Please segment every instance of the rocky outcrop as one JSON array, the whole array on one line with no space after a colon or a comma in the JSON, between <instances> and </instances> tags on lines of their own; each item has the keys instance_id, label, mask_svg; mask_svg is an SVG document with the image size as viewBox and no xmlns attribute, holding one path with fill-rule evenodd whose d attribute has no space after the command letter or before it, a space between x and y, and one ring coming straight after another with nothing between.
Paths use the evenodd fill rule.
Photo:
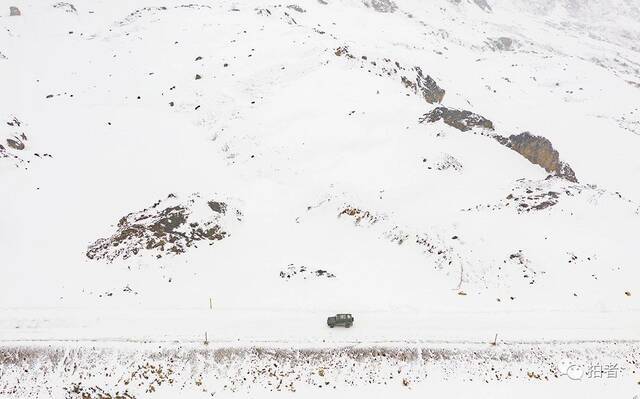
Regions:
<instances>
[{"instance_id":1,"label":"rocky outcrop","mask_svg":"<svg viewBox=\"0 0 640 399\"><path fill-rule=\"evenodd\" d=\"M26 135L24 133L19 136L15 136L12 138L7 138L6 141L7 145L11 148L15 150L21 151L25 149L26 147L25 143L27 139Z\"/></svg>"},{"instance_id":2,"label":"rocky outcrop","mask_svg":"<svg viewBox=\"0 0 640 399\"><path fill-rule=\"evenodd\" d=\"M355 223L359 225L363 222L367 224L374 224L381 220L384 220L384 216L376 214L366 210L363 210L351 205L345 205L339 213L337 217L346 216L353 218Z\"/></svg>"},{"instance_id":3,"label":"rocky outcrop","mask_svg":"<svg viewBox=\"0 0 640 399\"><path fill-rule=\"evenodd\" d=\"M479 204L462 210L468 212L499 211L509 209L519 214L532 213L543 211L547 212L555 210L557 212L568 211L573 212L577 209L570 203L566 207L562 207L562 202L570 198L574 201L580 201L594 206L600 203L612 204L617 203L631 213L637 208L637 204L630 200L625 198L618 192L610 192L593 185L573 183L556 176L550 176L545 179L535 180L519 179L504 197L492 203Z\"/></svg>"},{"instance_id":4,"label":"rocky outcrop","mask_svg":"<svg viewBox=\"0 0 640 399\"><path fill-rule=\"evenodd\" d=\"M304 13L307 11L298 5L296 4L295 4L291 4L286 7L300 13Z\"/></svg>"},{"instance_id":5,"label":"rocky outcrop","mask_svg":"<svg viewBox=\"0 0 640 399\"><path fill-rule=\"evenodd\" d=\"M488 4L486 0L465 0L469 3L473 2L475 4L484 11L490 12L492 9L490 5ZM463 0L449 0L453 3L456 4L460 4Z\"/></svg>"},{"instance_id":6,"label":"rocky outcrop","mask_svg":"<svg viewBox=\"0 0 640 399\"><path fill-rule=\"evenodd\" d=\"M463 165L454 157L448 154L443 154L440 158L435 160L431 159L423 158L422 162L425 164L428 170L432 170L443 171L451 170L457 172L463 171Z\"/></svg>"},{"instance_id":7,"label":"rocky outcrop","mask_svg":"<svg viewBox=\"0 0 640 399\"><path fill-rule=\"evenodd\" d=\"M0 124L0 159L8 160L16 167L22 169L27 170L31 162L38 158L51 158L51 154L34 152L33 148L30 144L23 122L14 116L10 116L5 123Z\"/></svg>"},{"instance_id":8,"label":"rocky outcrop","mask_svg":"<svg viewBox=\"0 0 640 399\"><path fill-rule=\"evenodd\" d=\"M553 147L551 142L544 137L532 135L530 132L524 132L517 135L512 135L507 138L500 136L495 137L500 143L514 150L531 162L542 167L548 172L572 182L578 182L574 172L568 164L560 160L559 153Z\"/></svg>"},{"instance_id":9,"label":"rocky outcrop","mask_svg":"<svg viewBox=\"0 0 640 399\"><path fill-rule=\"evenodd\" d=\"M443 107L438 107L422 116L419 121L421 123L433 123L441 120L448 125L453 127L463 132L468 131L474 128L481 128L490 130L494 129L493 122L483 117L469 111L450 108L442 106Z\"/></svg>"},{"instance_id":10,"label":"rocky outcrop","mask_svg":"<svg viewBox=\"0 0 640 399\"><path fill-rule=\"evenodd\" d=\"M506 137L494 134L490 135L501 144L517 152L531 162L542 167L548 172L572 182L578 182L575 174L572 168L566 163L560 160L559 153L553 147L550 141L543 137L533 135L527 131L519 134ZM425 114L419 119L419 123L433 123L441 120L448 125L464 132L477 128L485 129L493 131L494 127L492 122L484 117L466 110L461 110L445 107L438 107L433 110Z\"/></svg>"},{"instance_id":11,"label":"rocky outcrop","mask_svg":"<svg viewBox=\"0 0 640 399\"><path fill-rule=\"evenodd\" d=\"M486 0L473 0L474 3L484 11L492 11L492 9L491 7Z\"/></svg>"},{"instance_id":12,"label":"rocky outcrop","mask_svg":"<svg viewBox=\"0 0 640 399\"><path fill-rule=\"evenodd\" d=\"M401 80L405 87L411 89L416 94L421 94L427 103L431 104L443 102L442 101L445 95L445 90L438 86L437 82L429 75L424 75L420 67L416 67L412 68L416 71L416 77L412 80L402 75Z\"/></svg>"},{"instance_id":13,"label":"rocky outcrop","mask_svg":"<svg viewBox=\"0 0 640 399\"><path fill-rule=\"evenodd\" d=\"M343 57L354 61L360 63L361 68L365 70L369 73L373 73L381 77L385 76L389 77L393 77L400 74L400 80L404 87L410 90L413 94L421 96L428 104L440 103L444 98L446 91L440 87L434 78L429 75L425 75L419 66L405 68L400 63L389 58L373 59L366 55L357 55L352 53L348 46L341 46L334 49L334 54L339 57Z\"/></svg>"},{"instance_id":14,"label":"rocky outcrop","mask_svg":"<svg viewBox=\"0 0 640 399\"><path fill-rule=\"evenodd\" d=\"M368 7L372 7L375 11L383 13L391 13L395 12L398 8L394 2L390 0L371 0L362 2Z\"/></svg>"},{"instance_id":15,"label":"rocky outcrop","mask_svg":"<svg viewBox=\"0 0 640 399\"><path fill-rule=\"evenodd\" d=\"M171 193L168 197L141 211L131 213L120 219L115 233L109 237L99 239L89 246L86 256L91 259L99 260L103 259L111 262L118 258L125 259L146 252L154 255L159 258L167 254L182 254L190 247L195 247L198 242L211 244L229 237L228 226L234 219L240 221L242 215L239 210L230 210L227 203L219 201L203 201L198 194L191 195L186 201L182 201L176 196Z\"/></svg>"},{"instance_id":16,"label":"rocky outcrop","mask_svg":"<svg viewBox=\"0 0 640 399\"><path fill-rule=\"evenodd\" d=\"M490 50L495 51L512 51L516 48L518 43L514 40L508 37L499 37L497 38L489 38L485 41L486 45Z\"/></svg>"},{"instance_id":17,"label":"rocky outcrop","mask_svg":"<svg viewBox=\"0 0 640 399\"><path fill-rule=\"evenodd\" d=\"M67 13L77 13L77 10L73 4L66 2L59 2L55 4L52 7L63 10Z\"/></svg>"}]
</instances>

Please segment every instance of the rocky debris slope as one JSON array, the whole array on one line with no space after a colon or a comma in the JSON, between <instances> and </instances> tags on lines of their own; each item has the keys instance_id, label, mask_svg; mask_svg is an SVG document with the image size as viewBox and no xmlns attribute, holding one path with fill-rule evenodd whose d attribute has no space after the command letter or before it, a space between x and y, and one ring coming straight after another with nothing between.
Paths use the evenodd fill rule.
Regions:
<instances>
[{"instance_id":1,"label":"rocky debris slope","mask_svg":"<svg viewBox=\"0 0 640 399\"><path fill-rule=\"evenodd\" d=\"M365 210L360 209L352 205L345 205L338 214L338 217L346 216L352 218L357 226L363 224L372 225L378 222L386 219L386 216Z\"/></svg>"},{"instance_id":2,"label":"rocky debris slope","mask_svg":"<svg viewBox=\"0 0 640 399\"><path fill-rule=\"evenodd\" d=\"M442 271L447 275L455 273L459 276L458 288L460 288L463 281L468 279L464 270L468 255L453 243L460 238L454 233L449 234L449 238L439 232L433 231L425 232L395 223L389 216L379 212L368 210L352 205L344 205L339 209L338 218L349 217L355 226L374 228L376 233L380 238L411 250L415 250L432 260L435 269Z\"/></svg>"},{"instance_id":3,"label":"rocky debris slope","mask_svg":"<svg viewBox=\"0 0 640 399\"><path fill-rule=\"evenodd\" d=\"M415 95L419 95L429 104L439 103L443 101L446 91L440 87L433 77L423 72L421 67L417 66L406 68L397 61L394 61L389 58L373 59L367 55L363 55L357 56L353 54L348 46L340 46L333 51L336 56L343 57L359 62L362 69L366 69L367 72L374 73L378 76L396 76L402 72L400 79L401 83Z\"/></svg>"},{"instance_id":4,"label":"rocky debris slope","mask_svg":"<svg viewBox=\"0 0 640 399\"><path fill-rule=\"evenodd\" d=\"M487 48L492 51L513 51L520 45L517 41L509 37L498 37L496 38L488 38L485 42Z\"/></svg>"},{"instance_id":5,"label":"rocky debris slope","mask_svg":"<svg viewBox=\"0 0 640 399\"><path fill-rule=\"evenodd\" d=\"M368 7L372 7L375 11L383 13L391 13L395 12L398 8L394 2L390 0L374 0L366 1L366 0L362 2Z\"/></svg>"},{"instance_id":6,"label":"rocky debris slope","mask_svg":"<svg viewBox=\"0 0 640 399\"><path fill-rule=\"evenodd\" d=\"M289 264L284 270L280 271L279 276L282 278L287 280L299 278L305 280L308 278L316 278L320 277L329 278L335 278L336 276L332 273L322 269L311 269L306 266L296 266L293 264Z\"/></svg>"},{"instance_id":7,"label":"rocky debris slope","mask_svg":"<svg viewBox=\"0 0 640 399\"><path fill-rule=\"evenodd\" d=\"M517 181L509 194L505 198L493 203L474 206L463 211L471 211L511 209L520 214L551 209L565 201L572 199L585 203L596 205L604 199L609 199L620 203L631 211L637 214L639 209L637 204L625 198L619 193L613 193L595 186L568 182L564 179L557 177L553 177L543 180L535 180L521 179ZM572 204L567 204L562 210L571 211Z\"/></svg>"},{"instance_id":8,"label":"rocky debris slope","mask_svg":"<svg viewBox=\"0 0 640 399\"><path fill-rule=\"evenodd\" d=\"M442 153L438 158L434 159L427 158L423 158L422 162L425 164L428 170L442 171L446 171L448 170L457 172L461 172L463 169L463 164L454 157L448 154Z\"/></svg>"},{"instance_id":9,"label":"rocky debris slope","mask_svg":"<svg viewBox=\"0 0 640 399\"><path fill-rule=\"evenodd\" d=\"M230 236L228 229L230 222L242 220L242 214L239 210L232 208L225 202L214 200L204 200L196 193L183 200L172 193L164 199L158 201L144 210L130 213L119 220L116 231L113 235L97 240L89 246L85 256L91 259L112 262L117 259L127 259L133 256L145 253L153 254L157 258L170 254L181 254L186 252L188 248L195 247L201 242L211 245Z\"/></svg>"},{"instance_id":10,"label":"rocky debris slope","mask_svg":"<svg viewBox=\"0 0 640 399\"><path fill-rule=\"evenodd\" d=\"M544 137L533 135L527 131L519 134L506 137L492 133L487 134L501 144L517 152L532 163L541 166L548 172L572 182L578 182L574 171L567 163L560 160L559 154L550 141ZM425 114L419 119L419 123L434 123L442 120L446 124L458 130L466 132L476 128L494 132L493 122L482 116L469 111L440 106Z\"/></svg>"},{"instance_id":11,"label":"rocky debris slope","mask_svg":"<svg viewBox=\"0 0 640 399\"><path fill-rule=\"evenodd\" d=\"M420 94L428 104L440 103L443 101L445 94L445 90L438 86L437 82L429 75L424 75L420 67L415 67L412 69L416 72L416 76L414 80L410 80L404 76L401 79L404 85L416 94Z\"/></svg>"}]
</instances>

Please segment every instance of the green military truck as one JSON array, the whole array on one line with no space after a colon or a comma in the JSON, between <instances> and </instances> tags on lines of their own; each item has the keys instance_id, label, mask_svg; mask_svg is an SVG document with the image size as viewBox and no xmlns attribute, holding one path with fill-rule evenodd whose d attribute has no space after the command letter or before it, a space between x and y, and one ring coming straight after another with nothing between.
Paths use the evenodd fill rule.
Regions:
<instances>
[{"instance_id":1,"label":"green military truck","mask_svg":"<svg viewBox=\"0 0 640 399\"><path fill-rule=\"evenodd\" d=\"M354 319L352 315L350 314L338 314L335 316L328 317L327 321L327 325L331 328L335 327L336 326L343 326L347 328L349 328L353 325Z\"/></svg>"}]
</instances>

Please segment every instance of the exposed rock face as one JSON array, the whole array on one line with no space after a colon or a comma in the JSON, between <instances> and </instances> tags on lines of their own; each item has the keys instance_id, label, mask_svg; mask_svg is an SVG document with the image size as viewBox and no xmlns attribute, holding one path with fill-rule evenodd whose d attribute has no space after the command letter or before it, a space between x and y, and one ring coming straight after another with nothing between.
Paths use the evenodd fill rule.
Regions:
<instances>
[{"instance_id":1,"label":"exposed rock face","mask_svg":"<svg viewBox=\"0 0 640 399\"><path fill-rule=\"evenodd\" d=\"M298 5L296 4L295 4L291 4L286 7L300 13L304 13L307 11Z\"/></svg>"},{"instance_id":2,"label":"exposed rock face","mask_svg":"<svg viewBox=\"0 0 640 399\"><path fill-rule=\"evenodd\" d=\"M486 0L473 0L475 4L483 10L486 11L492 11L492 9L490 5L488 4Z\"/></svg>"},{"instance_id":3,"label":"exposed rock face","mask_svg":"<svg viewBox=\"0 0 640 399\"><path fill-rule=\"evenodd\" d=\"M379 12L386 13L390 13L395 12L398 8L394 2L390 0L372 0L370 1L365 1L363 2L366 6L371 7L375 10Z\"/></svg>"},{"instance_id":4,"label":"exposed rock face","mask_svg":"<svg viewBox=\"0 0 640 399\"><path fill-rule=\"evenodd\" d=\"M20 16L21 14L21 13L18 7L12 6L10 8L10 16Z\"/></svg>"},{"instance_id":5,"label":"exposed rock face","mask_svg":"<svg viewBox=\"0 0 640 399\"><path fill-rule=\"evenodd\" d=\"M520 154L532 163L541 166L548 172L572 182L578 182L574 172L568 164L560 160L559 154L553 147L550 141L544 137L532 135L528 131L520 134L507 137L493 134L491 136L503 145L512 149ZM448 125L464 132L476 128L481 128L493 131L494 127L491 121L481 116L465 110L461 110L445 107L438 107L433 110L423 115L419 120L420 123L433 123L442 120Z\"/></svg>"},{"instance_id":6,"label":"exposed rock face","mask_svg":"<svg viewBox=\"0 0 640 399\"><path fill-rule=\"evenodd\" d=\"M77 11L74 5L70 3L64 2L59 2L53 5L54 9L55 8L61 9L68 13L77 13Z\"/></svg>"},{"instance_id":7,"label":"exposed rock face","mask_svg":"<svg viewBox=\"0 0 640 399\"><path fill-rule=\"evenodd\" d=\"M515 48L517 43L512 39L508 37L499 37L497 38L491 38L487 39L486 43L488 48L494 51L513 51Z\"/></svg>"},{"instance_id":8,"label":"exposed rock face","mask_svg":"<svg viewBox=\"0 0 640 399\"><path fill-rule=\"evenodd\" d=\"M469 111L450 108L442 106L435 109L423 115L418 122L423 123L433 123L442 120L448 125L453 127L461 131L465 132L477 127L492 130L494 129L493 122L479 115Z\"/></svg>"},{"instance_id":9,"label":"exposed rock face","mask_svg":"<svg viewBox=\"0 0 640 399\"><path fill-rule=\"evenodd\" d=\"M435 79L428 75L425 75L420 67L416 66L407 68L403 67L400 63L389 58L373 59L366 55L359 55L353 54L348 46L344 45L336 48L333 53L339 57L344 57L359 63L362 68L381 77L385 76L392 77L401 74L401 83L414 94L422 96L426 102L431 104L436 103L440 103L444 98L446 92L438 84Z\"/></svg>"},{"instance_id":10,"label":"exposed rock face","mask_svg":"<svg viewBox=\"0 0 640 399\"><path fill-rule=\"evenodd\" d=\"M403 84L417 94L421 94L425 100L427 102L431 104L436 103L440 103L443 99L445 94L445 90L439 87L435 80L429 75L424 75L420 67L413 67L417 74L415 80L411 80L404 76L401 79Z\"/></svg>"},{"instance_id":11,"label":"exposed rock face","mask_svg":"<svg viewBox=\"0 0 640 399\"><path fill-rule=\"evenodd\" d=\"M574 172L570 166L560 160L558 151L555 150L549 140L543 137L533 135L528 132L524 132L517 135L511 135L508 139L497 135L496 139L504 145L512 149L520 154L532 163L542 166L548 172L572 182L578 182Z\"/></svg>"},{"instance_id":12,"label":"exposed rock face","mask_svg":"<svg viewBox=\"0 0 640 399\"><path fill-rule=\"evenodd\" d=\"M489 12L487 11L492 11L492 7L488 4L486 0L465 0L469 3L473 2L474 3L483 10ZM460 4L463 0L449 0L453 3L456 4Z\"/></svg>"},{"instance_id":13,"label":"exposed rock face","mask_svg":"<svg viewBox=\"0 0 640 399\"><path fill-rule=\"evenodd\" d=\"M165 254L180 254L201 241L211 245L215 242L230 237L226 227L232 219L241 220L242 213L237 210L230 212L226 203L217 201L204 201L196 194L192 195L185 201L181 201L171 193L168 197L139 212L133 212L120 219L117 225L117 230L112 236L99 239L90 245L86 254L88 258L97 260L104 259L110 262L118 258L125 259L145 251L154 254L158 258Z\"/></svg>"}]
</instances>

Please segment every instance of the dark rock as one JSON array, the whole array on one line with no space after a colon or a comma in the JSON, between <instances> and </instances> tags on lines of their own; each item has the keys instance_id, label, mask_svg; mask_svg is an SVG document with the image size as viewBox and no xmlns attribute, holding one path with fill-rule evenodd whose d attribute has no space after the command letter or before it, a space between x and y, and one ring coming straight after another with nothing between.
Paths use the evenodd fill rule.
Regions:
<instances>
[{"instance_id":1,"label":"dark rock","mask_svg":"<svg viewBox=\"0 0 640 399\"><path fill-rule=\"evenodd\" d=\"M486 11L492 11L492 9L490 5L488 4L486 0L473 0L475 4L483 10Z\"/></svg>"},{"instance_id":2,"label":"dark rock","mask_svg":"<svg viewBox=\"0 0 640 399\"><path fill-rule=\"evenodd\" d=\"M169 195L166 199L158 201L148 208L138 212L133 212L120 219L117 225L117 230L112 236L99 239L89 246L86 256L91 259L106 259L109 263L118 258L125 259L143 252L154 252L157 259L166 254L182 254L190 247L201 241L212 243L223 239L229 236L223 225L225 220L224 216L228 205L222 202L210 201L206 203L215 213L199 213L198 219L193 215L192 208L203 205L198 195L191 196L186 202L182 202L174 195ZM240 211L236 211L236 216L241 215Z\"/></svg>"},{"instance_id":3,"label":"dark rock","mask_svg":"<svg viewBox=\"0 0 640 399\"><path fill-rule=\"evenodd\" d=\"M338 215L339 218L344 215L354 218L355 224L359 224L364 221L370 224L374 224L384 218L369 211L359 209L353 206L347 205L341 211Z\"/></svg>"},{"instance_id":4,"label":"dark rock","mask_svg":"<svg viewBox=\"0 0 640 399\"><path fill-rule=\"evenodd\" d=\"M280 271L279 276L284 279L291 279L294 277L298 278L307 279L307 277L314 277L335 278L336 276L332 273L328 271L321 269L314 270L310 270L305 266L294 266L293 264L289 264L285 269Z\"/></svg>"},{"instance_id":5,"label":"dark rock","mask_svg":"<svg viewBox=\"0 0 640 399\"><path fill-rule=\"evenodd\" d=\"M414 93L422 95L426 102L431 104L436 103L440 103L443 99L445 95L445 90L439 87L435 80L429 75L424 75L420 67L415 67L416 74L415 82L402 75L401 80L405 86L413 91Z\"/></svg>"},{"instance_id":6,"label":"dark rock","mask_svg":"<svg viewBox=\"0 0 640 399\"><path fill-rule=\"evenodd\" d=\"M555 150L549 140L543 137L533 135L528 132L524 132L517 135L512 135L507 138L496 136L496 139L502 144L514 150L533 163L543 167L547 171L574 183L578 181L572 168L566 163L560 160L558 151Z\"/></svg>"},{"instance_id":7,"label":"dark rock","mask_svg":"<svg viewBox=\"0 0 640 399\"><path fill-rule=\"evenodd\" d=\"M474 3L480 8L484 11L490 12L492 9L490 5L488 4L486 0L465 0L469 3L473 2ZM449 0L453 3L456 4L460 4L463 0Z\"/></svg>"},{"instance_id":8,"label":"dark rock","mask_svg":"<svg viewBox=\"0 0 640 399\"><path fill-rule=\"evenodd\" d=\"M343 55L349 58L355 58L351 53L350 55L349 50L347 46L341 46L343 47L338 47L334 52L335 55L338 56L343 56Z\"/></svg>"},{"instance_id":9,"label":"dark rock","mask_svg":"<svg viewBox=\"0 0 640 399\"><path fill-rule=\"evenodd\" d=\"M210 201L209 200L208 205L213 211L224 215L226 213L227 209L227 204L223 202L214 201Z\"/></svg>"},{"instance_id":10,"label":"dark rock","mask_svg":"<svg viewBox=\"0 0 640 399\"><path fill-rule=\"evenodd\" d=\"M369 7L372 7L375 11L383 13L391 13L395 12L398 8L394 2L390 0L372 0L368 1L365 1L364 4Z\"/></svg>"},{"instance_id":11,"label":"dark rock","mask_svg":"<svg viewBox=\"0 0 640 399\"><path fill-rule=\"evenodd\" d=\"M496 38L490 38L485 42L489 48L494 51L513 51L515 47L516 43L514 40L508 37L500 37Z\"/></svg>"},{"instance_id":12,"label":"dark rock","mask_svg":"<svg viewBox=\"0 0 640 399\"><path fill-rule=\"evenodd\" d=\"M18 150L20 151L25 149L25 145L23 141L17 137L15 137L12 139L10 138L6 140L8 146L13 149Z\"/></svg>"},{"instance_id":13,"label":"dark rock","mask_svg":"<svg viewBox=\"0 0 640 399\"><path fill-rule=\"evenodd\" d=\"M422 116L419 121L421 123L433 123L442 120L448 125L453 127L461 131L468 131L476 127L490 130L494 129L493 122L477 114L465 110L461 110L440 106Z\"/></svg>"},{"instance_id":14,"label":"dark rock","mask_svg":"<svg viewBox=\"0 0 640 399\"><path fill-rule=\"evenodd\" d=\"M291 4L286 7L300 13L304 13L307 11L301 7L300 6L295 4Z\"/></svg>"},{"instance_id":15,"label":"dark rock","mask_svg":"<svg viewBox=\"0 0 640 399\"><path fill-rule=\"evenodd\" d=\"M64 2L59 2L53 5L54 9L55 8L63 9L65 12L70 13L77 13L77 11L74 5L70 3Z\"/></svg>"}]
</instances>

